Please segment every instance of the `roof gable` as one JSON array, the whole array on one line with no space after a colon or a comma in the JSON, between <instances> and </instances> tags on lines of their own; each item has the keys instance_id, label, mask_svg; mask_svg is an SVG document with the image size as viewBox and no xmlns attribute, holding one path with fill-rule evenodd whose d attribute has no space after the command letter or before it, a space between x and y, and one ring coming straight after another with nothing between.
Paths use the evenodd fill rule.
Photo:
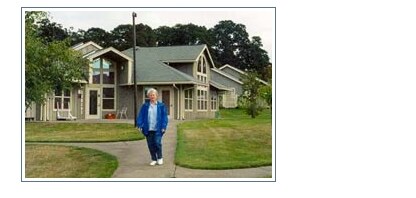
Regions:
<instances>
[{"instance_id":1,"label":"roof gable","mask_svg":"<svg viewBox=\"0 0 416 198\"><path fill-rule=\"evenodd\" d=\"M164 63L167 62L193 62L199 53L199 48L202 49L202 46L192 46L191 49L186 49L186 46L175 46L171 47L140 47L136 48L136 60L137 78L140 82L149 83L186 83L199 84L193 77L182 72ZM133 50L132 48L129 49L122 52L131 58L133 55Z\"/></svg>"},{"instance_id":2,"label":"roof gable","mask_svg":"<svg viewBox=\"0 0 416 198\"><path fill-rule=\"evenodd\" d=\"M108 47L108 48L97 51L93 52L95 53L87 54L86 56L87 58L92 59L96 58L97 57L110 52L115 54L129 61L133 61L130 57L123 53L112 47Z\"/></svg>"},{"instance_id":3,"label":"roof gable","mask_svg":"<svg viewBox=\"0 0 416 198\"><path fill-rule=\"evenodd\" d=\"M73 49L79 51L87 47L93 48L97 50L100 50L104 48L100 46L99 45L92 41L90 41L86 43L79 43L71 47Z\"/></svg>"},{"instance_id":4,"label":"roof gable","mask_svg":"<svg viewBox=\"0 0 416 198\"><path fill-rule=\"evenodd\" d=\"M211 72L215 72L229 79L238 83L239 84L243 84L243 82L231 75L230 75L227 73L215 68L211 68Z\"/></svg>"},{"instance_id":5,"label":"roof gable","mask_svg":"<svg viewBox=\"0 0 416 198\"><path fill-rule=\"evenodd\" d=\"M247 75L247 73L243 71L228 64L227 64L223 65L223 66L219 68L219 70L225 73L226 73L231 76L234 76L234 78L240 78L242 74L243 75ZM232 71L240 74L241 75L237 76L234 74L230 72L227 72L227 69L231 69ZM258 81L266 85L268 84L267 82L259 78L257 78Z\"/></svg>"}]
</instances>

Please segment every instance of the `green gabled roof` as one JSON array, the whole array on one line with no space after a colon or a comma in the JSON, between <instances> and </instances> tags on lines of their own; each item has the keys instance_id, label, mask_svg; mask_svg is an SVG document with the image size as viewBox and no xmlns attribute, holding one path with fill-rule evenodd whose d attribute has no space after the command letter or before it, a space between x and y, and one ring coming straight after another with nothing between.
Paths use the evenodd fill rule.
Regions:
<instances>
[{"instance_id":1,"label":"green gabled roof","mask_svg":"<svg viewBox=\"0 0 416 198\"><path fill-rule=\"evenodd\" d=\"M157 47L137 47L136 54L136 62L137 78L139 82L181 82L198 83L193 77L186 74L176 69L164 64L164 62L192 62L196 60L205 47L205 45L198 45L194 46L179 46ZM129 49L122 52L132 58L133 58L132 48Z\"/></svg>"}]
</instances>

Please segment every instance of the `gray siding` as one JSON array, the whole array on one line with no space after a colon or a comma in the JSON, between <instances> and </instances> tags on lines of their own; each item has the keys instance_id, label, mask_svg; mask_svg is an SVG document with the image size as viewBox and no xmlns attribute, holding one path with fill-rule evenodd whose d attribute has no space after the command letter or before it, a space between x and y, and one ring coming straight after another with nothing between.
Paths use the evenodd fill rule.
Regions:
<instances>
[{"instance_id":1,"label":"gray siding","mask_svg":"<svg viewBox=\"0 0 416 198\"><path fill-rule=\"evenodd\" d=\"M228 87L233 87L238 95L241 95L243 91L242 90L242 85L233 80L230 79L222 75L217 73L218 72L213 71L212 73L211 71L211 78L212 80Z\"/></svg>"},{"instance_id":2,"label":"gray siding","mask_svg":"<svg viewBox=\"0 0 416 198\"><path fill-rule=\"evenodd\" d=\"M128 118L130 119L134 119L134 91L133 86L119 86L117 90L117 101L116 108L119 110L121 110L123 106L126 106L127 107L127 111L126 113Z\"/></svg>"},{"instance_id":3,"label":"gray siding","mask_svg":"<svg viewBox=\"0 0 416 198\"><path fill-rule=\"evenodd\" d=\"M128 61L124 61L122 62L118 62L117 65L117 84L124 84L128 83ZM123 69L120 68L123 67Z\"/></svg>"},{"instance_id":4,"label":"gray siding","mask_svg":"<svg viewBox=\"0 0 416 198\"><path fill-rule=\"evenodd\" d=\"M178 63L180 64L176 63L170 63L169 65L182 72L189 75L189 76L193 76L193 72L192 67L193 69L193 63Z\"/></svg>"},{"instance_id":5,"label":"gray siding","mask_svg":"<svg viewBox=\"0 0 416 198\"><path fill-rule=\"evenodd\" d=\"M224 68L220 71L226 72L224 73L230 74L230 75L235 77L235 78L240 80L241 78L241 73L238 72L234 70L229 68L230 67L226 67Z\"/></svg>"}]
</instances>

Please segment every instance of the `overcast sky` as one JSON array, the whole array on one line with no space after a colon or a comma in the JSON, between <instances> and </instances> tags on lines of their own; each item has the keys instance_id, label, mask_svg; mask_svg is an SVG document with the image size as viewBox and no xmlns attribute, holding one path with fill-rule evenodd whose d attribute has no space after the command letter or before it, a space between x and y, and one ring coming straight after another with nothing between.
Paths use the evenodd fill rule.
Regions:
<instances>
[{"instance_id":1,"label":"overcast sky","mask_svg":"<svg viewBox=\"0 0 416 198\"><path fill-rule=\"evenodd\" d=\"M79 29L87 30L92 27L97 27L105 30L110 31L120 24L132 24L132 18L131 16L133 11L137 13L136 24L141 23L148 25L153 29L163 26L167 26L171 27L177 24L187 24L191 23L208 28L211 28L223 20L231 20L235 23L240 23L245 25L250 38L254 36L260 36L263 43L263 49L267 51L271 59L272 52L275 35L275 12L274 8L228 8L224 9L212 8L168 8L155 10L153 9L134 9L130 8L122 10L119 9L115 10L79 10L81 9L73 10L69 9L63 10L49 10L50 14L51 20L60 24L67 28L73 27L75 32Z\"/></svg>"}]
</instances>

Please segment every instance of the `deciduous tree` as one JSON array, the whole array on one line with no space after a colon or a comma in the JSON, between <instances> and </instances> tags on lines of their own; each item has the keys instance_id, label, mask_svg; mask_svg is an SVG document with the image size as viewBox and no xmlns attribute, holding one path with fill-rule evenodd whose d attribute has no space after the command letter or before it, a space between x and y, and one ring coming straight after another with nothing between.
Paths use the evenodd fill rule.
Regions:
<instances>
[{"instance_id":1,"label":"deciduous tree","mask_svg":"<svg viewBox=\"0 0 416 198\"><path fill-rule=\"evenodd\" d=\"M81 54L75 51L70 49L70 45L69 40L61 41L56 41L46 42L39 34L39 26L38 22L46 18L47 14L43 12L26 12L25 15L25 103L26 109L34 102L38 104L45 103L46 95L57 89L62 90L71 87L75 81L83 79L86 67L88 64L87 60L82 58Z\"/></svg>"},{"instance_id":2,"label":"deciduous tree","mask_svg":"<svg viewBox=\"0 0 416 198\"><path fill-rule=\"evenodd\" d=\"M243 87L243 93L241 96L242 99L246 101L244 105L246 109L246 113L252 117L253 118L255 118L262 111L262 107L259 102L259 99L261 99L260 93L260 89L262 85L260 81L258 79L258 74L254 72L247 72L247 75L243 75L241 81L242 79L243 84L242 89Z\"/></svg>"}]
</instances>

